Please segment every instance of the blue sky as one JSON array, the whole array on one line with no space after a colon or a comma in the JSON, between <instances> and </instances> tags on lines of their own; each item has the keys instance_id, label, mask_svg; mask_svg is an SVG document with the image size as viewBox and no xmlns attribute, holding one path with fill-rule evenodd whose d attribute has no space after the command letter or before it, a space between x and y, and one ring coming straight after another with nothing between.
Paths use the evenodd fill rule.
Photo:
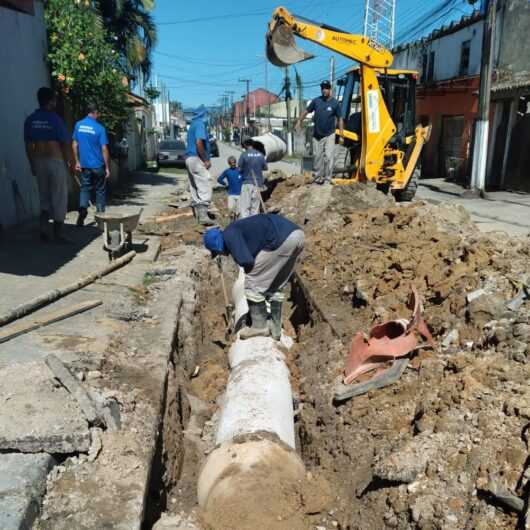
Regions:
<instances>
[{"instance_id":1,"label":"blue sky","mask_svg":"<svg viewBox=\"0 0 530 530\"><path fill-rule=\"evenodd\" d=\"M182 3L175 0L156 0L156 7L153 13L157 24L159 39L154 54L154 75L158 75L170 89L172 99L180 100L186 107L217 104L225 91L234 91L234 100L240 99L246 86L237 79L251 78L251 89L265 86L264 37L269 19L275 7L283 5L294 13L356 33L362 32L364 0L261 0L252 2L239 0L198 0ZM414 40L452 20L458 19L471 10L467 0L397 0L396 42ZM304 97L309 98L319 93L318 84L321 79L329 78L329 65L332 52L299 39L299 46L315 54L316 58L296 66L304 84ZM283 70L268 64L268 89L275 93L281 90ZM336 55L337 73L343 72L353 62ZM444 8L438 13L432 12L439 7ZM429 14L428 23L421 23Z\"/></svg>"}]
</instances>

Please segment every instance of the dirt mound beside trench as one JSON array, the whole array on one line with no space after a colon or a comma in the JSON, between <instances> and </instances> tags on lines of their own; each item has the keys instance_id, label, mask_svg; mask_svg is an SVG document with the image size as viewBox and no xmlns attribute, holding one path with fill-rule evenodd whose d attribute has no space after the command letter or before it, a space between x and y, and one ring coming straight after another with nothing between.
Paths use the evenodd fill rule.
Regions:
<instances>
[{"instance_id":1,"label":"dirt mound beside trench","mask_svg":"<svg viewBox=\"0 0 530 530\"><path fill-rule=\"evenodd\" d=\"M298 426L302 455L308 467L317 469L330 482L334 496L332 512L340 528L456 529L515 529L522 519L513 510L500 508L491 491L503 490L524 500L529 486L529 450L525 433L530 423L530 392L527 382L530 372L530 302L515 311L508 311L504 302L516 294L529 267L529 240L511 239L504 235L481 235L462 207L415 203L399 206L383 196L384 204L374 208L364 205L377 191L368 187L316 189L299 182L286 194L281 183L276 196L284 214L305 225L306 252L297 272L327 322L313 311L312 319L298 324L299 339L294 351L301 405ZM405 305L413 285L425 299L425 319L439 344L434 351L420 351L398 383L356 398L339 406L332 405L333 388L342 371L348 344L355 333L388 319L411 316ZM317 213L307 214L309 205L318 203ZM324 514L322 524L331 522Z\"/></svg>"}]
</instances>

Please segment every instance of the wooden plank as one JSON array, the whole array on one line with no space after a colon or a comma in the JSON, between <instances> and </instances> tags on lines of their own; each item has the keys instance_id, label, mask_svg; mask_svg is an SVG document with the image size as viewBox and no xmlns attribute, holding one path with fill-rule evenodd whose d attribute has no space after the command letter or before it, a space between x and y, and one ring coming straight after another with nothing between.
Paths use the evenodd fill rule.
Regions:
<instances>
[{"instance_id":1,"label":"wooden plank","mask_svg":"<svg viewBox=\"0 0 530 530\"><path fill-rule=\"evenodd\" d=\"M78 403L89 424L93 425L102 423L98 415L94 404L87 392L80 384L58 357L53 354L49 354L44 360L45 364L50 368L55 377L66 389Z\"/></svg>"},{"instance_id":2,"label":"wooden plank","mask_svg":"<svg viewBox=\"0 0 530 530\"><path fill-rule=\"evenodd\" d=\"M7 324L59 299L92 283L126 264L133 259L136 254L136 251L131 251L123 256L113 261L101 270L84 277L77 281L67 286L49 291L27 302L16 307L4 315L0 315L0 326Z\"/></svg>"},{"instance_id":3,"label":"wooden plank","mask_svg":"<svg viewBox=\"0 0 530 530\"><path fill-rule=\"evenodd\" d=\"M14 325L4 330L0 331L0 343L6 342L23 334L59 321L89 310L102 304L102 300L94 300L84 302L48 313L42 316L29 321Z\"/></svg>"},{"instance_id":4,"label":"wooden plank","mask_svg":"<svg viewBox=\"0 0 530 530\"><path fill-rule=\"evenodd\" d=\"M184 212L182 213L169 215L165 216L155 217L155 223L162 223L175 220L182 218L188 218L193 216L193 212L189 211L188 212Z\"/></svg>"}]
</instances>

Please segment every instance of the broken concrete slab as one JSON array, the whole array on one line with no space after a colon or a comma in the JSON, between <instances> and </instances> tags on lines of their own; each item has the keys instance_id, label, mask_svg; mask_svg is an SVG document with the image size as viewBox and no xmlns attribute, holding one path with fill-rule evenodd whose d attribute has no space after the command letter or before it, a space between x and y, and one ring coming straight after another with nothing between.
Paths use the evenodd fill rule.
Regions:
<instances>
[{"instance_id":1,"label":"broken concrete slab","mask_svg":"<svg viewBox=\"0 0 530 530\"><path fill-rule=\"evenodd\" d=\"M90 446L90 436L88 423L78 404L63 386L54 386L53 375L43 362L29 362L6 367L0 370L0 424L3 428L0 432L0 450L9 451L19 451L25 453L62 453L87 452Z\"/></svg>"},{"instance_id":2,"label":"broken concrete slab","mask_svg":"<svg viewBox=\"0 0 530 530\"><path fill-rule=\"evenodd\" d=\"M33 523L40 511L40 504L46 488L46 479L48 472L55 464L54 458L50 455L44 453L32 454L10 453L12 454L0 454L0 529L5 530L17 530L31 528Z\"/></svg>"}]
</instances>

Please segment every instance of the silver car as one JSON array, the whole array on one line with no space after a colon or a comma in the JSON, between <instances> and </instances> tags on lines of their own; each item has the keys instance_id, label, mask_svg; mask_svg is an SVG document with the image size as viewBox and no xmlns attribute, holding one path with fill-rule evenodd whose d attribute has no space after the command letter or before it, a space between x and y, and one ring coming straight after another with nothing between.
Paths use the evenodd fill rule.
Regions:
<instances>
[{"instance_id":1,"label":"silver car","mask_svg":"<svg viewBox=\"0 0 530 530\"><path fill-rule=\"evenodd\" d=\"M172 166L185 167L185 159L186 145L184 141L180 140L164 140L159 143L158 164L160 166Z\"/></svg>"}]
</instances>

